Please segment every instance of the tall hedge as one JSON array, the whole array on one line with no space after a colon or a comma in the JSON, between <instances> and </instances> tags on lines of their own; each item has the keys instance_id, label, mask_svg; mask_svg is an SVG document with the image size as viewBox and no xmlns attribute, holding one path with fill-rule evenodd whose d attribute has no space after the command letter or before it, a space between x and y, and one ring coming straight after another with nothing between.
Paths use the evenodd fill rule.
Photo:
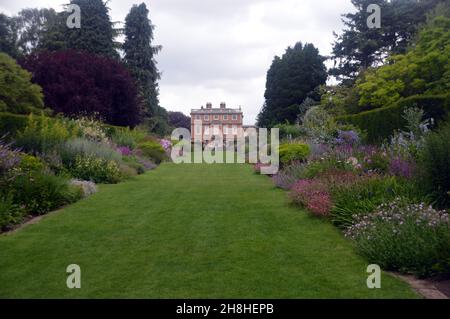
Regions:
<instances>
[{"instance_id":1,"label":"tall hedge","mask_svg":"<svg viewBox=\"0 0 450 319\"><path fill-rule=\"evenodd\" d=\"M344 124L352 124L367 132L367 140L371 143L379 143L393 134L394 130L404 129L406 124L403 118L403 113L406 108L413 107L418 107L424 109L426 118L432 118L438 122L447 116L450 112L450 95L432 95L428 96L421 95L417 96L412 96L401 100L389 106L352 115L341 116L336 118L337 121Z\"/></svg>"}]
</instances>

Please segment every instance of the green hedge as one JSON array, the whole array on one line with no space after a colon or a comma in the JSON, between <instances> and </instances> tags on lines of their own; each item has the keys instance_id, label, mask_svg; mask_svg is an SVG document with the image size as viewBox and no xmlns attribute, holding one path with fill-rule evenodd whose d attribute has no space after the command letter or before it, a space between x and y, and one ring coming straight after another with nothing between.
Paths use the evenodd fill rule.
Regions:
<instances>
[{"instance_id":1,"label":"green hedge","mask_svg":"<svg viewBox=\"0 0 450 319\"><path fill-rule=\"evenodd\" d=\"M395 103L389 106L356 114L337 117L336 120L341 123L354 125L367 132L367 141L370 143L379 143L393 134L394 130L404 129L406 123L403 117L404 110L409 107L419 107L424 109L426 118L433 118L438 122L450 113L450 95L439 95L427 96L419 95L402 99Z\"/></svg>"},{"instance_id":2,"label":"green hedge","mask_svg":"<svg viewBox=\"0 0 450 319\"><path fill-rule=\"evenodd\" d=\"M15 114L4 112L0 112L0 137L6 135L10 137L14 137L18 131L24 129L27 123L28 117L30 115L25 115ZM103 124L106 131L106 133L110 136L117 132L121 131L125 129L124 127L115 126L107 124ZM57 120L57 118L53 118L51 119ZM38 116L40 115L35 115Z\"/></svg>"}]
</instances>

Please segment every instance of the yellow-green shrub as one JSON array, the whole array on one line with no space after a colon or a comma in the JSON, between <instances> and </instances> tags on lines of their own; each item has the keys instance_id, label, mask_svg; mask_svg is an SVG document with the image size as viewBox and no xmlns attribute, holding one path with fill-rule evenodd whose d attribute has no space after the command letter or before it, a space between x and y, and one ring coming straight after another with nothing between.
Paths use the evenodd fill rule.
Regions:
<instances>
[{"instance_id":1,"label":"yellow-green shrub","mask_svg":"<svg viewBox=\"0 0 450 319\"><path fill-rule=\"evenodd\" d=\"M156 142L151 141L148 141L141 143L137 146L142 152L143 155L151 159L156 163L158 164L165 160L167 157L163 147L158 143Z\"/></svg>"},{"instance_id":2,"label":"yellow-green shrub","mask_svg":"<svg viewBox=\"0 0 450 319\"><path fill-rule=\"evenodd\" d=\"M282 165L288 164L292 162L298 161L302 161L306 160L306 159L310 153L310 149L308 145L306 144L301 143L298 143L294 144L284 144L280 145L279 150L280 163L284 164Z\"/></svg>"}]
</instances>

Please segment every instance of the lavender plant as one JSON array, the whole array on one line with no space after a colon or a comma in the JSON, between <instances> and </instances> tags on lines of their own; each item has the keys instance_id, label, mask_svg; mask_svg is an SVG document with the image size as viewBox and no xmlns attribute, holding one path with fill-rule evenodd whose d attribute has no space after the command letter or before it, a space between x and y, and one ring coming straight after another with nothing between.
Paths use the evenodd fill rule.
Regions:
<instances>
[{"instance_id":1,"label":"lavender plant","mask_svg":"<svg viewBox=\"0 0 450 319\"><path fill-rule=\"evenodd\" d=\"M10 143L6 143L3 138L0 138L0 175L3 176L13 168L18 166L21 160L20 153L18 150L13 150Z\"/></svg>"},{"instance_id":2,"label":"lavender plant","mask_svg":"<svg viewBox=\"0 0 450 319\"><path fill-rule=\"evenodd\" d=\"M450 232L449 215L443 211L438 211L425 204L409 204L400 198L396 198L393 202L381 205L372 213L354 217L354 223L345 232L346 236L355 240L358 251L372 263L376 263L388 270L397 270L422 276L428 276L438 273L448 273L450 269Z\"/></svg>"}]
</instances>

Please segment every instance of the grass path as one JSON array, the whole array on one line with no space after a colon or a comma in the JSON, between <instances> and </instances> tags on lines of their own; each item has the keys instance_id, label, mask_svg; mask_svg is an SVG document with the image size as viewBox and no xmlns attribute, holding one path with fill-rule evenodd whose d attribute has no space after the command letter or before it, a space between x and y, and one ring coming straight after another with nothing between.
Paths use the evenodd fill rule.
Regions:
<instances>
[{"instance_id":1,"label":"grass path","mask_svg":"<svg viewBox=\"0 0 450 319\"><path fill-rule=\"evenodd\" d=\"M366 287L366 262L355 254L349 242L333 227L327 223L309 216L297 208L289 206L285 192L275 189L268 177L255 175L249 165L184 165L164 164L156 170L122 184L102 186L98 193L11 235L0 235L0 298L277 298L407 298L416 296L406 284L387 275L382 275L382 289L370 290ZM82 289L69 290L66 286L66 267L70 264L81 265Z\"/></svg>"}]
</instances>

